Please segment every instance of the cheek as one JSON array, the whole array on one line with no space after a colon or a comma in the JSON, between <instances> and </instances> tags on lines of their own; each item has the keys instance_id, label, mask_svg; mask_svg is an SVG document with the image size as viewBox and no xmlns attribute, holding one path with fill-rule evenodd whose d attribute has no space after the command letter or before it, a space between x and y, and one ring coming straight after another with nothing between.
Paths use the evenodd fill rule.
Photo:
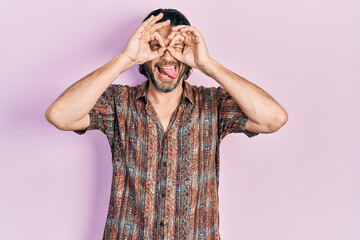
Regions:
<instances>
[{"instance_id":1,"label":"cheek","mask_svg":"<svg viewBox=\"0 0 360 240\"><path fill-rule=\"evenodd\" d=\"M179 71L179 75L185 72L187 67L186 65L182 64L181 63Z\"/></svg>"},{"instance_id":2,"label":"cheek","mask_svg":"<svg viewBox=\"0 0 360 240\"><path fill-rule=\"evenodd\" d=\"M145 62L147 69L148 69L152 71L154 70L154 64L151 62L147 62L146 64Z\"/></svg>"},{"instance_id":3,"label":"cheek","mask_svg":"<svg viewBox=\"0 0 360 240\"><path fill-rule=\"evenodd\" d=\"M154 64L152 64L148 62L146 63L145 64L145 69L148 74L155 74L155 70L157 69L154 68Z\"/></svg>"}]
</instances>

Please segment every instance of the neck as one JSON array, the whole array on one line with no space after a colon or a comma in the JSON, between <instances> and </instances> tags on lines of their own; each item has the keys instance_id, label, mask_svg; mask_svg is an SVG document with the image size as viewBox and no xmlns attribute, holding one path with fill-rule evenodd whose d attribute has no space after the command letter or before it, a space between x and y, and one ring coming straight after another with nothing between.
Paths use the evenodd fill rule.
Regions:
<instances>
[{"instance_id":1,"label":"neck","mask_svg":"<svg viewBox=\"0 0 360 240\"><path fill-rule=\"evenodd\" d=\"M181 102L183 91L183 82L181 81L175 89L170 92L165 93L160 91L154 87L150 80L149 83L148 88L146 93L147 97L151 102L152 104L161 105L169 105L178 104Z\"/></svg>"}]
</instances>

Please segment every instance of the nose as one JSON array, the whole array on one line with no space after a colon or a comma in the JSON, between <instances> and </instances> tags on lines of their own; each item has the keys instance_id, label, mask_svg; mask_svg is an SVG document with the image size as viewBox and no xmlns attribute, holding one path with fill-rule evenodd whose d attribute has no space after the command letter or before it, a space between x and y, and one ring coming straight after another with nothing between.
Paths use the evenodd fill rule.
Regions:
<instances>
[{"instance_id":1,"label":"nose","mask_svg":"<svg viewBox=\"0 0 360 240\"><path fill-rule=\"evenodd\" d=\"M173 56L172 56L168 50L165 50L164 54L161 56L161 59L166 61L169 62L174 60Z\"/></svg>"}]
</instances>

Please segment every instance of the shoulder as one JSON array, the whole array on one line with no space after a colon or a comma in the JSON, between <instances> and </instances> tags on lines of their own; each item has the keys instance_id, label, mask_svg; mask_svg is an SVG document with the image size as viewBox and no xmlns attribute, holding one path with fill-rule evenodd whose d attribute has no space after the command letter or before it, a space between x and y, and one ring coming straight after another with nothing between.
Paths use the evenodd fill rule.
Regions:
<instances>
[{"instance_id":1,"label":"shoulder","mask_svg":"<svg viewBox=\"0 0 360 240\"><path fill-rule=\"evenodd\" d=\"M187 86L190 93L193 95L194 99L200 99L217 100L223 96L227 94L227 93L224 88L220 87L222 86L216 87L207 87L200 85L201 86L192 85L188 84Z\"/></svg>"},{"instance_id":2,"label":"shoulder","mask_svg":"<svg viewBox=\"0 0 360 240\"><path fill-rule=\"evenodd\" d=\"M115 93L118 93L122 91L127 91L135 87L128 86L130 85L114 84L110 84L108 88L109 89Z\"/></svg>"},{"instance_id":3,"label":"shoulder","mask_svg":"<svg viewBox=\"0 0 360 240\"><path fill-rule=\"evenodd\" d=\"M132 86L120 84L111 84L107 90L107 91L111 91L111 92L115 98L126 99L134 99L138 96L143 95L141 94L145 93L144 84L141 84L136 86Z\"/></svg>"}]
</instances>

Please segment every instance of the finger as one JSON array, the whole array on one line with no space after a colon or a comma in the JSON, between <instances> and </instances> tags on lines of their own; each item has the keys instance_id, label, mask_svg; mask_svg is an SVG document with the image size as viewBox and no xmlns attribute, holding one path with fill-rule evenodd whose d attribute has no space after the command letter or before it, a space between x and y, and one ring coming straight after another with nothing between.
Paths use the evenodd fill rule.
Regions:
<instances>
[{"instance_id":1,"label":"finger","mask_svg":"<svg viewBox=\"0 0 360 240\"><path fill-rule=\"evenodd\" d=\"M158 32L154 32L152 35L152 37L153 39L151 40L157 40L161 47L165 47L165 43L163 39L159 33Z\"/></svg>"},{"instance_id":2,"label":"finger","mask_svg":"<svg viewBox=\"0 0 360 240\"><path fill-rule=\"evenodd\" d=\"M173 31L178 31L182 32L186 33L184 32L189 32L193 33L195 37L202 37L202 36L196 27L194 27L186 25L179 25L174 27L173 26Z\"/></svg>"},{"instance_id":3,"label":"finger","mask_svg":"<svg viewBox=\"0 0 360 240\"><path fill-rule=\"evenodd\" d=\"M185 25L180 25L175 27L179 27L179 28L175 30L182 31L185 29L188 30L189 29L193 30L197 28L191 26Z\"/></svg>"},{"instance_id":4,"label":"finger","mask_svg":"<svg viewBox=\"0 0 360 240\"><path fill-rule=\"evenodd\" d=\"M158 23L148 28L148 30L151 34L152 33L163 27L164 27L170 24L172 22L169 19L163 22Z\"/></svg>"},{"instance_id":5,"label":"finger","mask_svg":"<svg viewBox=\"0 0 360 240\"><path fill-rule=\"evenodd\" d=\"M140 33L144 31L144 30L150 23L155 17L156 16L152 15L138 27L137 32L141 32Z\"/></svg>"},{"instance_id":6,"label":"finger","mask_svg":"<svg viewBox=\"0 0 360 240\"><path fill-rule=\"evenodd\" d=\"M189 25L176 25L178 26L174 26L172 29L173 31L177 31L182 28L187 27L189 27Z\"/></svg>"},{"instance_id":7,"label":"finger","mask_svg":"<svg viewBox=\"0 0 360 240\"><path fill-rule=\"evenodd\" d=\"M174 46L177 41L182 41L182 42L186 39L184 37L180 35L176 35L171 41L169 45L169 46L173 47L171 46Z\"/></svg>"},{"instance_id":8,"label":"finger","mask_svg":"<svg viewBox=\"0 0 360 240\"><path fill-rule=\"evenodd\" d=\"M141 24L139 28L141 27L141 29L140 33L144 31L144 29L147 29L152 26L159 20L163 17L163 13L161 13L157 15L156 16L152 15L145 21Z\"/></svg>"},{"instance_id":9,"label":"finger","mask_svg":"<svg viewBox=\"0 0 360 240\"><path fill-rule=\"evenodd\" d=\"M171 55L179 61L182 62L182 54L174 49L174 48L169 46L168 48L167 46L167 49Z\"/></svg>"},{"instance_id":10,"label":"finger","mask_svg":"<svg viewBox=\"0 0 360 240\"><path fill-rule=\"evenodd\" d=\"M167 38L170 39L172 39L175 35L180 34L182 33L178 31L172 31L168 36Z\"/></svg>"},{"instance_id":11,"label":"finger","mask_svg":"<svg viewBox=\"0 0 360 240\"><path fill-rule=\"evenodd\" d=\"M185 32L181 32L178 34L182 36L183 37L185 38L183 39L189 38L189 35Z\"/></svg>"},{"instance_id":12,"label":"finger","mask_svg":"<svg viewBox=\"0 0 360 240\"><path fill-rule=\"evenodd\" d=\"M187 32L183 32L179 33L185 38L189 36L185 33Z\"/></svg>"},{"instance_id":13,"label":"finger","mask_svg":"<svg viewBox=\"0 0 360 240\"><path fill-rule=\"evenodd\" d=\"M157 50L158 56L163 56L163 55L167 48L166 47L162 47Z\"/></svg>"},{"instance_id":14,"label":"finger","mask_svg":"<svg viewBox=\"0 0 360 240\"><path fill-rule=\"evenodd\" d=\"M185 37L184 44L187 45L191 45L195 43L196 43L196 37L192 34L187 34L187 37Z\"/></svg>"},{"instance_id":15,"label":"finger","mask_svg":"<svg viewBox=\"0 0 360 240\"><path fill-rule=\"evenodd\" d=\"M154 18L152 20L152 22L151 20L149 24L150 26L153 25L159 20L163 17L163 13L159 13L158 15L154 16Z\"/></svg>"},{"instance_id":16,"label":"finger","mask_svg":"<svg viewBox=\"0 0 360 240\"><path fill-rule=\"evenodd\" d=\"M191 45L192 41L192 34L189 32L182 32L178 35L181 35L183 38L182 42L186 45Z\"/></svg>"},{"instance_id":17,"label":"finger","mask_svg":"<svg viewBox=\"0 0 360 240\"><path fill-rule=\"evenodd\" d=\"M195 33L196 30L194 28L194 31L190 31L182 32L182 34L181 35L185 37L184 44L187 45L191 45L192 43L196 43L195 44L200 42L203 41L203 37L200 34L200 32L197 36Z\"/></svg>"},{"instance_id":18,"label":"finger","mask_svg":"<svg viewBox=\"0 0 360 240\"><path fill-rule=\"evenodd\" d=\"M189 32L193 33L196 37L201 37L201 35L199 31L194 27L183 27L185 28L181 28L180 31L183 32Z\"/></svg>"},{"instance_id":19,"label":"finger","mask_svg":"<svg viewBox=\"0 0 360 240\"><path fill-rule=\"evenodd\" d=\"M151 55L151 57L146 61L150 61L152 60L160 57L163 56L164 52L166 51L166 47L162 47L157 50L152 52Z\"/></svg>"}]
</instances>

